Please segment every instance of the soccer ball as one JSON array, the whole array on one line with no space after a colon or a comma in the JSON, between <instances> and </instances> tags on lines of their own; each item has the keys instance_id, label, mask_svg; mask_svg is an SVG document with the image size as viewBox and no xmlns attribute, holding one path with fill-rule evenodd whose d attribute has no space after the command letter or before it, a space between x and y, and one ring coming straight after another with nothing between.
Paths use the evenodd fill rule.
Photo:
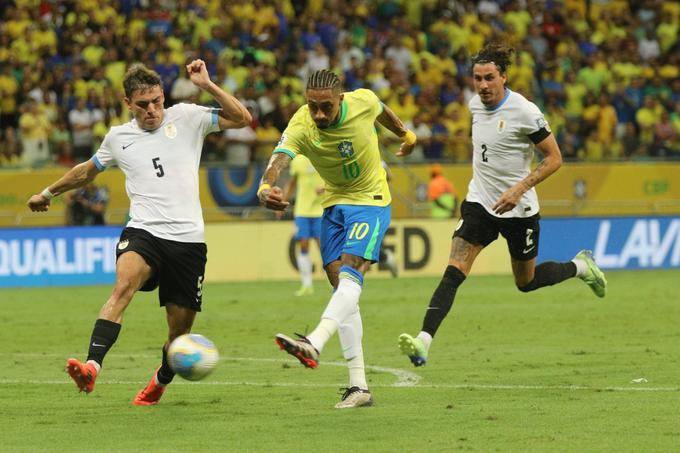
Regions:
<instances>
[{"instance_id":1,"label":"soccer ball","mask_svg":"<svg viewBox=\"0 0 680 453\"><path fill-rule=\"evenodd\" d=\"M175 373L188 380L195 381L203 378L213 371L217 364L218 360L218 352L213 342L201 335L197 334L186 334L178 337L173 341L168 349L168 358L169 364Z\"/></svg>"}]
</instances>

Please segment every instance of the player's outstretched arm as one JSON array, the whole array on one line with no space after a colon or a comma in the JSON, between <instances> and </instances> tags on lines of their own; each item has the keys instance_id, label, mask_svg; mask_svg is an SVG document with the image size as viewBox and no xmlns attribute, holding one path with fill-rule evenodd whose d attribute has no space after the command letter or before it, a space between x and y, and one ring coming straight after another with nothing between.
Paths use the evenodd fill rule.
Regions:
<instances>
[{"instance_id":1,"label":"player's outstretched arm","mask_svg":"<svg viewBox=\"0 0 680 453\"><path fill-rule=\"evenodd\" d=\"M377 121L382 125L391 131L397 136L404 139L404 141L401 145L399 150L396 154L397 157L402 157L410 155L417 140L416 134L409 130L400 119L388 106L384 105L383 112L377 117Z\"/></svg>"},{"instance_id":2,"label":"player's outstretched arm","mask_svg":"<svg viewBox=\"0 0 680 453\"><path fill-rule=\"evenodd\" d=\"M32 195L27 202L27 206L33 211L43 212L48 210L53 197L62 194L67 191L84 186L93 180L101 172L91 159L74 167L58 180L43 190L41 193Z\"/></svg>"},{"instance_id":3,"label":"player's outstretched arm","mask_svg":"<svg viewBox=\"0 0 680 453\"><path fill-rule=\"evenodd\" d=\"M232 128L241 128L246 126L252 122L252 117L246 108L233 96L227 93L218 86L211 80L204 61L197 59L186 65L186 69L191 80L195 85L204 90L214 97L220 105L222 109L219 114L219 126L221 130Z\"/></svg>"},{"instance_id":4,"label":"player's outstretched arm","mask_svg":"<svg viewBox=\"0 0 680 453\"><path fill-rule=\"evenodd\" d=\"M562 163L562 156L558 145L552 133L536 145L539 150L543 154L544 158L528 176L514 186L504 192L493 207L493 210L499 215L512 210L519 202L523 194L538 184L546 179L560 168Z\"/></svg>"},{"instance_id":5,"label":"player's outstretched arm","mask_svg":"<svg viewBox=\"0 0 680 453\"><path fill-rule=\"evenodd\" d=\"M275 186L281 171L287 167L292 159L286 153L274 153L271 158L263 175L257 194L260 204L272 210L283 211L289 206L289 202L285 201L284 194L281 188Z\"/></svg>"}]
</instances>

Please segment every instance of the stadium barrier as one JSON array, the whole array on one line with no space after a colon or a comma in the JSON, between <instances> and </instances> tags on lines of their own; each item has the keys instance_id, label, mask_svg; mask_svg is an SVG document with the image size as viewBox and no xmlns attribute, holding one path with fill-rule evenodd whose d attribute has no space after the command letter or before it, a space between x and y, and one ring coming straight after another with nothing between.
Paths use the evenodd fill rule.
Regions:
<instances>
[{"instance_id":1,"label":"stadium barrier","mask_svg":"<svg viewBox=\"0 0 680 453\"><path fill-rule=\"evenodd\" d=\"M655 163L565 163L561 169L538 187L542 215L546 217L555 216L662 215L680 215L680 162ZM272 219L271 213L257 205L256 192L262 170L255 167L238 168L206 167L199 170L200 196L206 222L221 222L246 219ZM62 197L55 198L49 213L32 213L24 206L29 197L60 177L64 170L59 167L30 171L10 170L0 171L0 226L59 226L64 224L64 206ZM393 178L390 184L393 192L392 214L394 218L428 217L429 209L426 198L429 165L407 165L394 163L391 167ZM96 183L108 187L110 196L106 219L109 224L125 224L128 207L128 200L125 190L124 176L119 169L110 169L99 175ZM471 166L467 164L442 165L444 175L456 185L461 200L471 176Z\"/></svg>"},{"instance_id":2,"label":"stadium barrier","mask_svg":"<svg viewBox=\"0 0 680 453\"><path fill-rule=\"evenodd\" d=\"M625 269L680 268L680 217L652 217L561 218L544 219L541 223L541 233L539 253L539 261L548 259L562 261L572 258L580 249L585 248L593 250L595 258L600 266L607 269Z\"/></svg>"},{"instance_id":3,"label":"stadium barrier","mask_svg":"<svg viewBox=\"0 0 680 453\"><path fill-rule=\"evenodd\" d=\"M57 286L114 283L115 248L122 226L99 227L0 229L0 287ZM680 217L657 217L559 218L542 220L538 261L550 260L565 261L570 259L582 248L592 249L598 262L604 269L641 269L680 268ZM292 222L236 222L206 225L206 241L209 249L206 282L282 280L297 280L292 237L294 227ZM449 256L450 240L456 221L451 220L396 219L392 222L382 246L393 250L399 262L400 275L412 277L438 277L443 273ZM511 274L510 261L504 240L493 243L480 254L473 268L473 275ZM325 280L317 247L312 247L311 254L317 279ZM374 265L367 278L390 278L389 271Z\"/></svg>"}]
</instances>

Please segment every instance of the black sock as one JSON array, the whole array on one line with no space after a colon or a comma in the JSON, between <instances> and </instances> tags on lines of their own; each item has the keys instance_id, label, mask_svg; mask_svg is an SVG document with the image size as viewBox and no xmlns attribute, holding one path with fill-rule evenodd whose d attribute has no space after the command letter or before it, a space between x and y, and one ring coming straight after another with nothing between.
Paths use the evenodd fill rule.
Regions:
<instances>
[{"instance_id":1,"label":"black sock","mask_svg":"<svg viewBox=\"0 0 680 453\"><path fill-rule=\"evenodd\" d=\"M166 385L170 383L173 379L175 375L170 366L168 360L166 347L164 346L162 350L162 364L160 368L157 373L157 379L161 384Z\"/></svg>"},{"instance_id":2,"label":"black sock","mask_svg":"<svg viewBox=\"0 0 680 453\"><path fill-rule=\"evenodd\" d=\"M572 261L561 263L549 261L540 264L536 266L534 278L530 283L525 286L517 288L523 292L529 292L545 286L550 286L561 282L572 277L576 276L576 266Z\"/></svg>"},{"instance_id":3,"label":"black sock","mask_svg":"<svg viewBox=\"0 0 680 453\"><path fill-rule=\"evenodd\" d=\"M454 266L449 265L446 270L442 279L433 294L423 322L422 330L428 333L433 337L444 319L452 307L457 289L466 277L464 273Z\"/></svg>"},{"instance_id":4,"label":"black sock","mask_svg":"<svg viewBox=\"0 0 680 453\"><path fill-rule=\"evenodd\" d=\"M105 319L97 319L91 336L87 360L93 360L101 366L105 356L116 341L122 325Z\"/></svg>"}]
</instances>

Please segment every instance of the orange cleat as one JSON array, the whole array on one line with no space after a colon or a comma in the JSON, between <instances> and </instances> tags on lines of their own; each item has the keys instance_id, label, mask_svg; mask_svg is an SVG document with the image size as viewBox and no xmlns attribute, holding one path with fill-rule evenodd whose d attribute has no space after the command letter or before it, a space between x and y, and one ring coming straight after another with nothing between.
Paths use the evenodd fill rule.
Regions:
<instances>
[{"instance_id":1,"label":"orange cleat","mask_svg":"<svg viewBox=\"0 0 680 453\"><path fill-rule=\"evenodd\" d=\"M97 371L95 367L92 363L82 363L76 359L70 357L67 361L66 371L73 380L81 392L90 393L93 391L94 386L97 375Z\"/></svg>"},{"instance_id":2,"label":"orange cleat","mask_svg":"<svg viewBox=\"0 0 680 453\"><path fill-rule=\"evenodd\" d=\"M154 405L158 403L161 397L165 391L167 386L162 386L157 384L156 377L157 370L148 385L137 394L133 402L134 406Z\"/></svg>"}]
</instances>

